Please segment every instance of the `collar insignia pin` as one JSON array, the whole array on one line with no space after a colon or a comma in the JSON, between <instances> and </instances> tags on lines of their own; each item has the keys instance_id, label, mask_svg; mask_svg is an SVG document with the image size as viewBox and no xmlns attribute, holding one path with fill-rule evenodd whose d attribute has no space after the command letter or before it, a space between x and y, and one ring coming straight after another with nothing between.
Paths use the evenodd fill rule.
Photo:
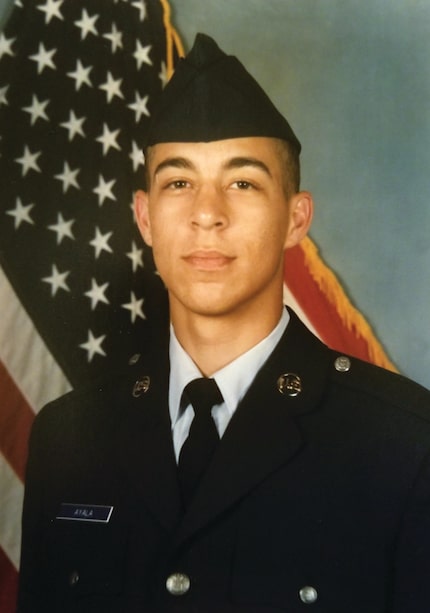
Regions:
<instances>
[{"instance_id":1,"label":"collar insignia pin","mask_svg":"<svg viewBox=\"0 0 430 613\"><path fill-rule=\"evenodd\" d=\"M293 373L285 373L280 376L277 381L278 390L281 394L286 395L291 397L295 397L299 395L302 391L302 383L300 378L297 374Z\"/></svg>"}]
</instances>

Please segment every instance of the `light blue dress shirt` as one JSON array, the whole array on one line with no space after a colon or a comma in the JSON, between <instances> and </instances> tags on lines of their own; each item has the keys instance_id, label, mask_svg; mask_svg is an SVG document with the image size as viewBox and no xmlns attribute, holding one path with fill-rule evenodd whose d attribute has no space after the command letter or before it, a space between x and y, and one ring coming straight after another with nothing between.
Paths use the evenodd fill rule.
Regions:
<instances>
[{"instance_id":1,"label":"light blue dress shirt","mask_svg":"<svg viewBox=\"0 0 430 613\"><path fill-rule=\"evenodd\" d=\"M222 394L224 402L213 407L212 415L220 437L222 437L239 403L244 396L258 372L272 352L282 336L289 322L289 315L287 310L283 309L282 315L277 325L269 335L252 348L212 375L216 382ZM177 340L173 327L171 325L169 350L170 364L169 395L169 408L172 427L172 432L175 454L178 462L180 450L189 433L190 428L194 415L194 410L190 404L181 410L180 404L183 391L186 385L192 380L203 376L199 369Z\"/></svg>"}]
</instances>

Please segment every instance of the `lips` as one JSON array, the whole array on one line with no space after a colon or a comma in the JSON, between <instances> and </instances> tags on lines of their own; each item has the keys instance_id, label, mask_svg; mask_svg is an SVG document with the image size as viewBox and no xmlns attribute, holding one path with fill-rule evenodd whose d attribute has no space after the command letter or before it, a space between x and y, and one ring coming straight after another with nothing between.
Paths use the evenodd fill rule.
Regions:
<instances>
[{"instance_id":1,"label":"lips","mask_svg":"<svg viewBox=\"0 0 430 613\"><path fill-rule=\"evenodd\" d=\"M208 271L215 270L219 270L225 267L232 262L236 258L214 250L206 251L208 250L197 250L186 255L183 259L194 268L198 270Z\"/></svg>"}]
</instances>

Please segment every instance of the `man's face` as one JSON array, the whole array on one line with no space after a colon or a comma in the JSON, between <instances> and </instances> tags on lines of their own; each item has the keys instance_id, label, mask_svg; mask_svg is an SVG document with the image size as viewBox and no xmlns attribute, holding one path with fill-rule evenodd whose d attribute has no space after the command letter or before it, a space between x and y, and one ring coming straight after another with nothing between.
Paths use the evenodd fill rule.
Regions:
<instances>
[{"instance_id":1,"label":"man's face","mask_svg":"<svg viewBox=\"0 0 430 613\"><path fill-rule=\"evenodd\" d=\"M148 193L138 192L136 199L136 215L145 242L152 246L157 269L168 290L172 317L196 314L214 317L239 314L261 315L265 309L281 308L282 298L284 249L298 242L307 230L311 215L311 203L309 194L296 194L288 202L283 189L283 172L278 143L273 138L249 137L202 143L165 143L154 146L149 157L150 188ZM308 204L299 204L304 198Z\"/></svg>"}]
</instances>

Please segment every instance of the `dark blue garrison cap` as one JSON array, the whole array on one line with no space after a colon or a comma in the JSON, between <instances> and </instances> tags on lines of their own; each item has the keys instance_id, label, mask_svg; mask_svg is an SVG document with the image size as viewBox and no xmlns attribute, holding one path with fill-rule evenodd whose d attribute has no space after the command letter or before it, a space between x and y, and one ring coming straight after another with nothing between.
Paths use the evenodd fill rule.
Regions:
<instances>
[{"instance_id":1,"label":"dark blue garrison cap","mask_svg":"<svg viewBox=\"0 0 430 613\"><path fill-rule=\"evenodd\" d=\"M225 54L218 46L212 38L204 34L198 34L191 50L185 58L181 58L173 75L166 87L152 116L145 146L166 142L207 142L232 138L256 136L275 137L289 142L299 154L301 145L287 121L275 107L265 92L239 61L236 57Z\"/></svg>"}]
</instances>

